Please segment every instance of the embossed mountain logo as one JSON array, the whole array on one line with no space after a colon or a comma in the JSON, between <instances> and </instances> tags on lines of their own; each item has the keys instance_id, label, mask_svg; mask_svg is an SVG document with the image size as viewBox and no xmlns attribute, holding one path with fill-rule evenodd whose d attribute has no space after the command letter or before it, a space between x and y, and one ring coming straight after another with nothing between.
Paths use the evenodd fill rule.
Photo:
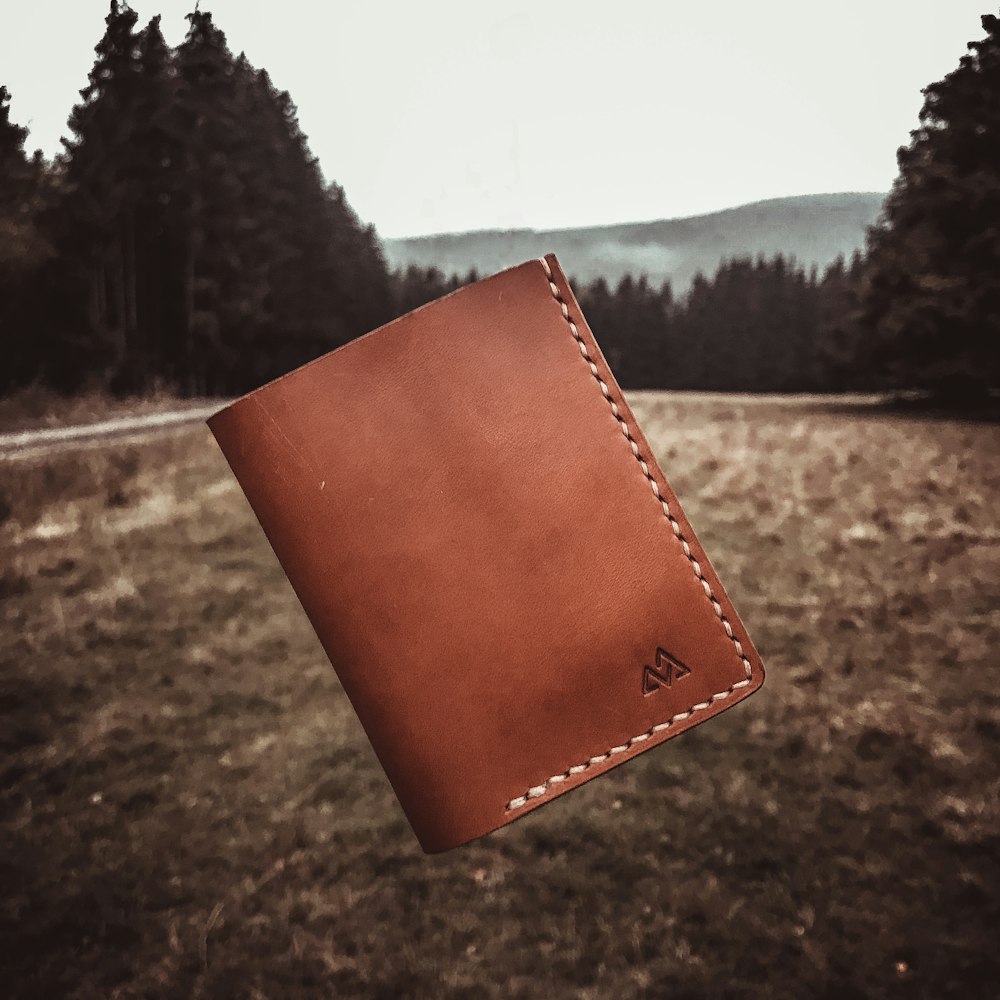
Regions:
<instances>
[{"instance_id":1,"label":"embossed mountain logo","mask_svg":"<svg viewBox=\"0 0 1000 1000\"><path fill-rule=\"evenodd\" d=\"M690 669L675 657L661 648L656 648L655 667L644 666L642 681L642 691L644 695L649 695L664 687L671 687L674 681L691 673Z\"/></svg>"}]
</instances>

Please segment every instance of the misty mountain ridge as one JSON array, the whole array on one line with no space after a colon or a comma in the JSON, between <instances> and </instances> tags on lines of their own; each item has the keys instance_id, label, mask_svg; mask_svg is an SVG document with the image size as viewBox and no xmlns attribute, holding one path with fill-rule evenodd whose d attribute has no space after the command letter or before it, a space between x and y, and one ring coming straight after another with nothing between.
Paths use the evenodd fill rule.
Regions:
<instances>
[{"instance_id":1,"label":"misty mountain ridge","mask_svg":"<svg viewBox=\"0 0 1000 1000\"><path fill-rule=\"evenodd\" d=\"M485 230L383 240L390 268L435 266L446 273L465 274L474 267L482 277L553 250L572 279L585 283L602 276L613 285L628 273L636 277L643 273L656 286L669 278L676 293L685 291L698 271L710 277L724 257L784 254L808 269L813 263L822 269L842 253L846 260L856 250L864 248L866 228L877 220L885 195L876 191L809 195L771 199L702 215L664 220L546 230Z\"/></svg>"}]
</instances>

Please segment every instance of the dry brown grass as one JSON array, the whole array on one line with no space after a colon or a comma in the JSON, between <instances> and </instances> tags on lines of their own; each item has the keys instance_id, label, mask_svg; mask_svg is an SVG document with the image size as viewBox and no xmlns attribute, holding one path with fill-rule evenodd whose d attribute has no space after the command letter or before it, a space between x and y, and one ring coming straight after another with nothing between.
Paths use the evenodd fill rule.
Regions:
<instances>
[{"instance_id":1,"label":"dry brown grass","mask_svg":"<svg viewBox=\"0 0 1000 1000\"><path fill-rule=\"evenodd\" d=\"M632 393L636 413L764 656L769 681L750 701L467 848L430 858L420 852L344 694L227 466L205 428L187 429L153 442L0 463L8 511L0 530L0 746L0 967L3 993L18 997L660 997L665 996L988 997L1000 979L1000 701L995 682L1000 641L1000 446L995 426L834 410L813 405Z\"/></svg>"}]
</instances>

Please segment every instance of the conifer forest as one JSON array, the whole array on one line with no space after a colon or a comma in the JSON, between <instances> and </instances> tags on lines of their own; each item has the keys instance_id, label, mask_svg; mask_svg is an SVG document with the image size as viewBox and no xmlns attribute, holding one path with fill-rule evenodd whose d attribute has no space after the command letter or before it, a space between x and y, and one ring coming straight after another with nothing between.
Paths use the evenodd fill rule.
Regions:
<instances>
[{"instance_id":1,"label":"conifer forest","mask_svg":"<svg viewBox=\"0 0 1000 1000\"><path fill-rule=\"evenodd\" d=\"M246 391L478 276L445 274L432 267L389 270L373 220L360 221L335 177L337 163L318 164L300 127L292 97L230 45L209 11L190 12L186 37L173 49L164 40L158 16L143 25L134 9L113 0L88 81L69 115L63 151L51 160L27 152L28 131L11 118L11 94L0 85L0 334L5 362L0 369L0 393L39 383L69 394L82 387L132 395L159 388L181 396L218 396ZM898 154L900 173L863 251L818 270L782 256L723 259L714 274L700 274L682 295L632 274L611 286L599 279L576 289L585 313L625 388L838 392L862 390L916 390L958 405L984 399L1000 384L1000 20L984 16L984 35L946 78L927 87L919 126Z\"/></svg>"}]
</instances>

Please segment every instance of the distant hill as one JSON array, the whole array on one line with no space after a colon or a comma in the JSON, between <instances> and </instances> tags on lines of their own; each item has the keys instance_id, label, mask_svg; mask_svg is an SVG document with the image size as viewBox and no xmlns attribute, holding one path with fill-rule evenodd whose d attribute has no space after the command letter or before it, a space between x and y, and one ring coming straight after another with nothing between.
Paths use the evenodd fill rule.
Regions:
<instances>
[{"instance_id":1,"label":"distant hill","mask_svg":"<svg viewBox=\"0 0 1000 1000\"><path fill-rule=\"evenodd\" d=\"M548 251L556 252L569 276L586 282L602 275L614 284L626 273L645 273L655 285L670 277L676 293L684 290L699 270L711 275L723 257L781 253L792 256L807 267L816 262L822 268L842 252L846 257L863 246L866 227L875 221L885 195L867 192L799 196L768 200L704 215L669 220L552 230L492 230L384 240L390 267L437 266L446 273L465 273L474 266L482 277Z\"/></svg>"}]
</instances>

